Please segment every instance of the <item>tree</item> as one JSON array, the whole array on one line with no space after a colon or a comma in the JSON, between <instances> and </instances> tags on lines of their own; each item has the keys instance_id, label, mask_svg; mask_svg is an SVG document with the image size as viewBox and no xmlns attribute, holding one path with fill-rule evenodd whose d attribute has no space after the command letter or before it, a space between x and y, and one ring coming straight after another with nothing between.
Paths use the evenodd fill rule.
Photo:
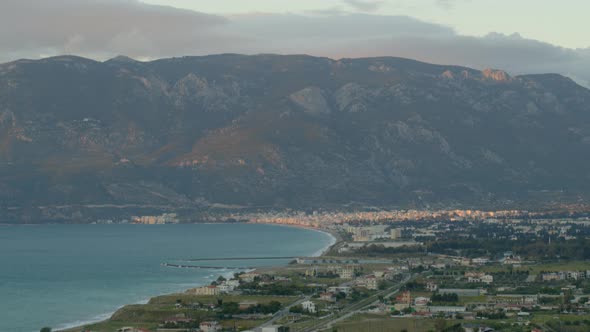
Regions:
<instances>
[{"instance_id":1,"label":"tree","mask_svg":"<svg viewBox=\"0 0 590 332\"><path fill-rule=\"evenodd\" d=\"M295 305L297 306L293 306L288 310L292 313L298 313L300 314L304 312L304 310L302 306L303 305Z\"/></svg>"},{"instance_id":2,"label":"tree","mask_svg":"<svg viewBox=\"0 0 590 332\"><path fill-rule=\"evenodd\" d=\"M406 314L410 314L414 311L412 307L407 307L403 309L402 309L401 313L402 311L402 313L408 315Z\"/></svg>"},{"instance_id":3,"label":"tree","mask_svg":"<svg viewBox=\"0 0 590 332\"><path fill-rule=\"evenodd\" d=\"M48 327L45 327L41 328L40 332L52 332L52 328Z\"/></svg>"}]
</instances>

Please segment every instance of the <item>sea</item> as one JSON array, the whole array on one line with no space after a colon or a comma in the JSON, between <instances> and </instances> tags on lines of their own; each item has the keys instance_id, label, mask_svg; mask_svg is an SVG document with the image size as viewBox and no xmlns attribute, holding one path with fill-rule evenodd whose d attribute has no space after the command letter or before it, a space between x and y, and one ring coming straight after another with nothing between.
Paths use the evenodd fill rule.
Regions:
<instances>
[{"instance_id":1,"label":"sea","mask_svg":"<svg viewBox=\"0 0 590 332\"><path fill-rule=\"evenodd\" d=\"M46 326L55 330L78 326L106 319L122 305L136 303L144 303L153 296L177 292L196 286L208 284L222 275L229 276L241 269L288 264L291 259L194 261L205 258L282 257L311 256L318 255L336 241L331 235L323 232L299 228L272 225L235 223L231 224L123 225L54 225L0 226L0 332L36 332ZM209 266L215 269L186 267L180 268L167 265Z\"/></svg>"}]
</instances>

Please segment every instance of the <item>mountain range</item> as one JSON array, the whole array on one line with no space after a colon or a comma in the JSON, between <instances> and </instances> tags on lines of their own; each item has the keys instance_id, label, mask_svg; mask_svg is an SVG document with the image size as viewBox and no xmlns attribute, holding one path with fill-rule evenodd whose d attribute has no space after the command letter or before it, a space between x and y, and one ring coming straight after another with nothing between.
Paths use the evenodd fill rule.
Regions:
<instances>
[{"instance_id":1,"label":"mountain range","mask_svg":"<svg viewBox=\"0 0 590 332\"><path fill-rule=\"evenodd\" d=\"M143 62L120 56L103 63L70 55L37 60L21 60L0 65L0 222L81 221L174 211L197 212L212 209L258 208L263 209L309 209L359 207L415 207L454 206L491 208L579 202L590 195L590 170L586 163L590 156L590 91L564 76L553 74L512 76L502 70L478 70L456 66L435 65L394 57L333 60L301 55L220 55L175 58Z\"/></svg>"}]
</instances>

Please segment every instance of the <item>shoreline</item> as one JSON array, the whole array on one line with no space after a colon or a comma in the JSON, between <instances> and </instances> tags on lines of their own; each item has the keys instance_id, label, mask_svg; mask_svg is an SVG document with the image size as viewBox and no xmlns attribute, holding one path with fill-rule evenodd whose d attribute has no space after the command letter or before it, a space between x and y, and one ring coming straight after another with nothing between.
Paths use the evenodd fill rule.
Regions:
<instances>
[{"instance_id":1,"label":"shoreline","mask_svg":"<svg viewBox=\"0 0 590 332\"><path fill-rule=\"evenodd\" d=\"M133 303L128 303L121 305L115 310L109 313L102 314L96 315L94 319L82 320L75 322L62 324L62 326L57 326L54 330L54 332L70 332L75 331L77 332L85 326L88 325L95 324L108 321L115 313L126 306L133 305L144 305L149 303L154 297L170 295L177 294L181 294L188 289L183 287L178 292L172 293L165 293L157 295L150 296L146 298ZM225 278L231 277L236 271L228 271L224 274L219 274ZM196 287L202 286L200 284L193 286ZM245 270L248 271L254 271L252 270Z\"/></svg>"},{"instance_id":2,"label":"shoreline","mask_svg":"<svg viewBox=\"0 0 590 332\"><path fill-rule=\"evenodd\" d=\"M95 319L90 319L86 321L82 321L82 320L70 323L65 323L59 326L54 329L55 332L71 332L78 331L88 325L95 324L108 321L117 311L129 305L139 305L146 304L154 297L184 293L188 288L183 288L177 293L167 293L151 296L146 299L133 303L128 303L120 306L110 313L101 314L97 315ZM302 226L271 223L244 223L247 224L270 225L280 227L287 227L305 229L326 234L330 239L329 243L325 246L312 254L308 257L319 257L323 256L331 250L336 245L341 241L340 236L336 233L330 230L323 228L318 228ZM225 274L221 274L225 277L231 277L235 271L230 271ZM269 268L275 268L280 266L276 265L274 266L269 266ZM201 284L197 284L192 287L197 287L202 286ZM208 223L211 224L225 224L223 223ZM255 271L256 268L247 271Z\"/></svg>"},{"instance_id":3,"label":"shoreline","mask_svg":"<svg viewBox=\"0 0 590 332\"><path fill-rule=\"evenodd\" d=\"M336 245L342 241L342 239L339 234L330 229L326 228L318 228L307 226L289 224L269 223L245 223L248 224L269 225L274 226L286 227L300 229L305 229L314 231L322 233L328 235L331 239L329 244L325 247L317 251L308 257L319 257L323 256L333 248Z\"/></svg>"}]
</instances>

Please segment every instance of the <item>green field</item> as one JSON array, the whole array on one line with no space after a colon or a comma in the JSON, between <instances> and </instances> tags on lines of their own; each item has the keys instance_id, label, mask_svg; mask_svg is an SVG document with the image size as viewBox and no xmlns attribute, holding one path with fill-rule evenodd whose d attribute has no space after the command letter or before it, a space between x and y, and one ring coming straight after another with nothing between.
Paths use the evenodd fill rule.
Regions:
<instances>
[{"instance_id":1,"label":"green field","mask_svg":"<svg viewBox=\"0 0 590 332\"><path fill-rule=\"evenodd\" d=\"M536 275L543 271L581 271L590 270L590 262L582 261L572 261L570 262L563 262L543 263L537 264L523 265L519 267L515 267L511 270L516 271L527 271L531 274ZM480 270L486 272L510 272L510 266L500 265L496 265L494 266L486 266L481 268Z\"/></svg>"},{"instance_id":2,"label":"green field","mask_svg":"<svg viewBox=\"0 0 590 332\"><path fill-rule=\"evenodd\" d=\"M418 332L434 330L435 326L435 320L431 319L398 318L391 318L387 316L371 315L364 315L355 315L349 320L336 324L335 328L339 332L387 332L401 332L402 330L406 330L410 332ZM451 325L452 322L448 321L447 324Z\"/></svg>"},{"instance_id":3,"label":"green field","mask_svg":"<svg viewBox=\"0 0 590 332\"><path fill-rule=\"evenodd\" d=\"M267 304L273 301L281 302L285 306L297 301L298 297L264 296L237 296L231 295L209 296L201 296L182 294L172 294L152 298L148 304L144 304L128 305L120 309L108 320L98 323L85 326L85 328L94 332L111 332L115 331L119 328L129 326L146 328L151 330L155 330L161 322L168 318L183 314L187 317L199 320L205 320L210 318L213 313L203 310L198 310L186 308L176 308L175 304L179 300L184 304L202 303L203 304L216 304L220 299L224 302L233 302L254 301L260 304ZM239 330L249 329L260 325L263 321L234 319L221 322L225 327L230 328L235 327ZM80 332L80 328L67 330L67 332Z\"/></svg>"}]
</instances>

